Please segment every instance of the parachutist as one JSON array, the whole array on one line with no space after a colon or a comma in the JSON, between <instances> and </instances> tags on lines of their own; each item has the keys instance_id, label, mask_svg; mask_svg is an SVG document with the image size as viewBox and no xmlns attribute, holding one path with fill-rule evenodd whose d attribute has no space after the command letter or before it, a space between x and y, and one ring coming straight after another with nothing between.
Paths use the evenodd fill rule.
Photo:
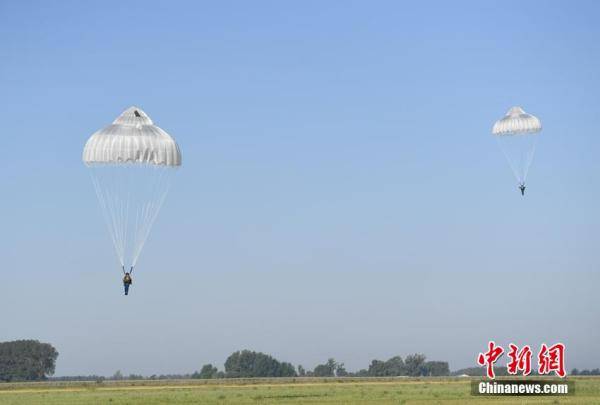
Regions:
<instances>
[{"instance_id":1,"label":"parachutist","mask_svg":"<svg viewBox=\"0 0 600 405\"><path fill-rule=\"evenodd\" d=\"M110 125L94 133L87 141L83 154L83 163L91 169L93 184L109 229L117 255L118 263L122 266L124 293L128 295L134 266L169 188L170 178L177 167L181 166L181 152L175 140L163 130L154 124L148 115L142 109L132 106L125 111ZM131 265L128 274L124 264Z\"/></svg>"},{"instance_id":2,"label":"parachutist","mask_svg":"<svg viewBox=\"0 0 600 405\"><path fill-rule=\"evenodd\" d=\"M124 294L127 295L128 295L129 288L132 283L132 279L129 272L126 272L123 279L124 290Z\"/></svg>"},{"instance_id":3,"label":"parachutist","mask_svg":"<svg viewBox=\"0 0 600 405\"><path fill-rule=\"evenodd\" d=\"M527 113L520 107L515 106L508 111L503 118L495 122L492 133L500 145L513 173L522 196L525 194L525 186L528 170L534 155L538 134L542 129L541 121L536 117Z\"/></svg>"}]
</instances>

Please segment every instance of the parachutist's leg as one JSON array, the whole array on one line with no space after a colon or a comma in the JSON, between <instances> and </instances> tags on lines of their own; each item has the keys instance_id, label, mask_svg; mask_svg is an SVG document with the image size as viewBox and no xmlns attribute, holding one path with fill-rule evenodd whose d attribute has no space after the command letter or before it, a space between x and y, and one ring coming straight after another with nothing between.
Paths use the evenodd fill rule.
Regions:
<instances>
[{"instance_id":1,"label":"parachutist's leg","mask_svg":"<svg viewBox=\"0 0 600 405\"><path fill-rule=\"evenodd\" d=\"M128 295L129 286L130 286L129 284L125 283L124 285L125 295Z\"/></svg>"}]
</instances>

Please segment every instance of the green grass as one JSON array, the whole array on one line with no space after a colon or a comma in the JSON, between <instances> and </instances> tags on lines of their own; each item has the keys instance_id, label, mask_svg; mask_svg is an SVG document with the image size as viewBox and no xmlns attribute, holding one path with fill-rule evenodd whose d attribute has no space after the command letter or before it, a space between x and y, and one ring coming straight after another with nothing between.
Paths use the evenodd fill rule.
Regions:
<instances>
[{"instance_id":1,"label":"green grass","mask_svg":"<svg viewBox=\"0 0 600 405\"><path fill-rule=\"evenodd\" d=\"M59 405L82 404L142 404L146 405L163 404L408 404L464 403L473 404L493 403L498 404L600 404L600 378L587 377L583 378L571 378L575 383L576 395L561 397L517 397L495 398L470 396L470 379L454 378L427 378L411 379L407 378L361 379L357 378L341 379L336 378L328 379L305 378L287 379L269 379L179 380L70 383L30 383L0 384L0 404L29 404Z\"/></svg>"}]
</instances>

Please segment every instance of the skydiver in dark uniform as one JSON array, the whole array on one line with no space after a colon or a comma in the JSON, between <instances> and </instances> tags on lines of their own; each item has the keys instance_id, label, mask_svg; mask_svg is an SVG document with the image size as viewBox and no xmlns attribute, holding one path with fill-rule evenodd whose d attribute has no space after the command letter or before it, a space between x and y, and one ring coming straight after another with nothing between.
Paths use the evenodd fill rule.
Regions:
<instances>
[{"instance_id":1,"label":"skydiver in dark uniform","mask_svg":"<svg viewBox=\"0 0 600 405\"><path fill-rule=\"evenodd\" d=\"M125 272L124 268L123 267L124 275L123 281L124 289L124 295L128 295L129 287L131 286L132 282L131 273L133 269L133 266L130 271L131 272Z\"/></svg>"},{"instance_id":2,"label":"skydiver in dark uniform","mask_svg":"<svg viewBox=\"0 0 600 405\"><path fill-rule=\"evenodd\" d=\"M519 188L521 192L521 193L524 197L524 194L526 187L523 182L522 184L520 184Z\"/></svg>"}]
</instances>

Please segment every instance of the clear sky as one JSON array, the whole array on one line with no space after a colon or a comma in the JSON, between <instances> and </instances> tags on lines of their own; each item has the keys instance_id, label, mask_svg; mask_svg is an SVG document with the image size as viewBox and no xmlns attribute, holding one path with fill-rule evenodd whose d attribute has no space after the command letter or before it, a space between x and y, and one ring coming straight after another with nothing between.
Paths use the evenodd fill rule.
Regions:
<instances>
[{"instance_id":1,"label":"clear sky","mask_svg":"<svg viewBox=\"0 0 600 405\"><path fill-rule=\"evenodd\" d=\"M567 344L567 368L600 367L599 243L600 155L599 119L600 3L592 1L402 2L393 1L199 2L164 1L41 2L0 0L0 122L2 154L0 161L0 340L34 338L54 344L60 352L56 375L131 373L185 373L211 362L220 367L231 352L248 347L309 368L333 356L352 370L367 367L370 360L423 351L430 359L449 361L452 369L471 366L489 339L537 346L562 340ZM180 143L184 162L142 254L130 297L122 296L121 275L81 152L86 139L132 105L138 105ZM491 134L491 125L515 104L539 117L544 127L522 199L511 172Z\"/></svg>"}]
</instances>

